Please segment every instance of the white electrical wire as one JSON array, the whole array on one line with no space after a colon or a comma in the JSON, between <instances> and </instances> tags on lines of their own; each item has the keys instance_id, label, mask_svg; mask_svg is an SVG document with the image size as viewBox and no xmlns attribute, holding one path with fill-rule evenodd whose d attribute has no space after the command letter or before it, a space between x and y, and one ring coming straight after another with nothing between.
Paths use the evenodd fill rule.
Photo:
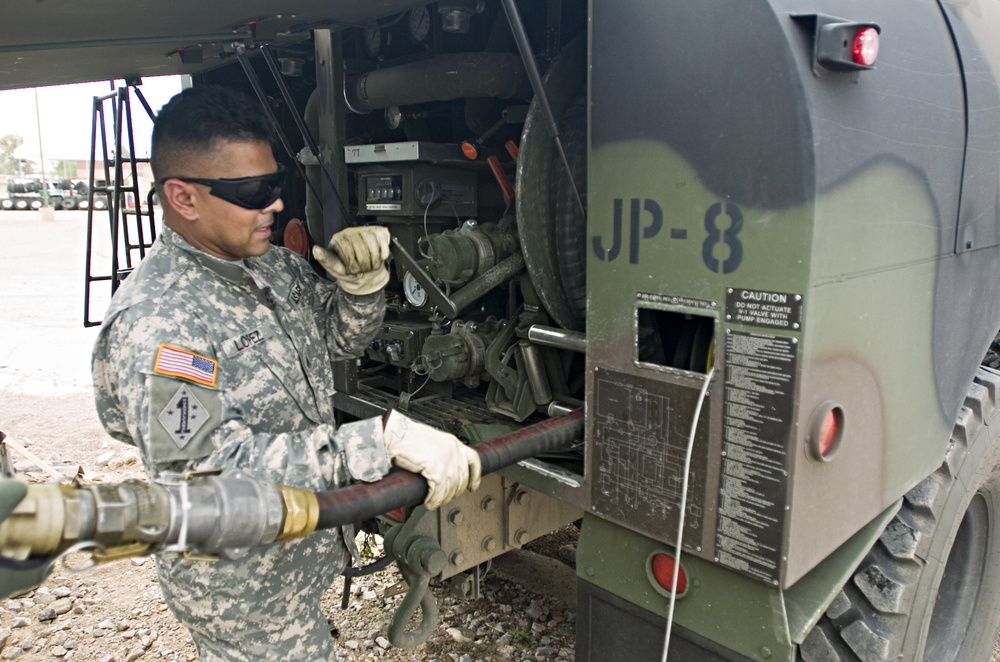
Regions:
<instances>
[{"instance_id":1,"label":"white electrical wire","mask_svg":"<svg viewBox=\"0 0 1000 662\"><path fill-rule=\"evenodd\" d=\"M714 373L714 366L706 375L697 400L690 431L685 457L682 482L682 490L679 519L675 550L675 560L672 580L663 648L662 662L667 662L677 591L677 585L681 564L681 554L684 530L686 505L689 480L690 465L695 437L703 403L710 383Z\"/></svg>"}]
</instances>

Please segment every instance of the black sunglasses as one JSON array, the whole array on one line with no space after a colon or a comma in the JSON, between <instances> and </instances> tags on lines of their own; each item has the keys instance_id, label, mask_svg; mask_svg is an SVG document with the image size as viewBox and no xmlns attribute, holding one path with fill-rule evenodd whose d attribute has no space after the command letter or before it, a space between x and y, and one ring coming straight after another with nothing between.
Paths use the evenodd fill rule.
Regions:
<instances>
[{"instance_id":1,"label":"black sunglasses","mask_svg":"<svg viewBox=\"0 0 1000 662\"><path fill-rule=\"evenodd\" d=\"M275 172L262 175L239 178L221 179L182 177L172 177L164 178L161 183L169 179L177 179L184 182L204 185L209 187L210 193L214 196L245 209L260 210L270 206L281 196L281 186L286 170L284 166L280 164Z\"/></svg>"}]
</instances>

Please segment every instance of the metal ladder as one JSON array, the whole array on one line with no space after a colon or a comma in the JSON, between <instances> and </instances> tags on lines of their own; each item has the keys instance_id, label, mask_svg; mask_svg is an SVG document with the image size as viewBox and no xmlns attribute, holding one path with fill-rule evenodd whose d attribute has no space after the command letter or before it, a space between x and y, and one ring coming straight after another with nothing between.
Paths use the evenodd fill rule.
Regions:
<instances>
[{"instance_id":1,"label":"metal ladder","mask_svg":"<svg viewBox=\"0 0 1000 662\"><path fill-rule=\"evenodd\" d=\"M100 326L102 320L94 320L91 314L93 288L96 283L110 282L112 295L154 242L156 233L153 205L154 190L150 190L144 197L139 188L137 164L150 162L148 158L136 158L132 119L131 90L152 120L154 114L139 88L141 80L126 80L126 85L107 95L94 97L87 217L87 235L84 306L84 327ZM111 244L111 262L109 271L95 275L95 240L99 233L109 232ZM106 211L108 219L107 229L99 230L94 223L95 212ZM109 112L112 122L114 144L109 146L107 118ZM103 174L103 180L96 179L99 165Z\"/></svg>"}]
</instances>

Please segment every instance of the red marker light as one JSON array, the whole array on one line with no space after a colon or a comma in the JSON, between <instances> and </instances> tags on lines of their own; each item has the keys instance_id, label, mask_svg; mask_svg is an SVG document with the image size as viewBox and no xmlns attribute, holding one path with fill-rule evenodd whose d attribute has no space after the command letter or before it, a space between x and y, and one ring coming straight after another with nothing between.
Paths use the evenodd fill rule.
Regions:
<instances>
[{"instance_id":1,"label":"red marker light","mask_svg":"<svg viewBox=\"0 0 1000 662\"><path fill-rule=\"evenodd\" d=\"M818 442L818 449L821 456L825 458L833 448L838 435L839 427L836 415L834 411L830 411L824 418L821 424Z\"/></svg>"},{"instance_id":2,"label":"red marker light","mask_svg":"<svg viewBox=\"0 0 1000 662\"><path fill-rule=\"evenodd\" d=\"M853 61L856 64L868 67L873 65L878 57L879 49L879 32L873 27L866 27L856 31L852 44L852 48L851 52Z\"/></svg>"},{"instance_id":3,"label":"red marker light","mask_svg":"<svg viewBox=\"0 0 1000 662\"><path fill-rule=\"evenodd\" d=\"M649 569L651 576L659 587L668 595L672 592L673 586L673 577L676 564L676 559L671 555L664 553L655 553L650 557L649 564ZM677 595L680 596L686 592L687 586L687 576L682 566L678 571L677 584Z\"/></svg>"},{"instance_id":4,"label":"red marker light","mask_svg":"<svg viewBox=\"0 0 1000 662\"><path fill-rule=\"evenodd\" d=\"M820 461L827 462L833 458L840 446L844 431L845 416L844 411L839 405L831 401L827 401L820 405L813 414L808 437L808 445L809 451L813 458Z\"/></svg>"}]
</instances>

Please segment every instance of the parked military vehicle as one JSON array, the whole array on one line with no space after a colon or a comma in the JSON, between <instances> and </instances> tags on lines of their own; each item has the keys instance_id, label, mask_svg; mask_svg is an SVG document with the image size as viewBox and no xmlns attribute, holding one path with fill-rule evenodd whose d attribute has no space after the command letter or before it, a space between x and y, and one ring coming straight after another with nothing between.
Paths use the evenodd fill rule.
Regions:
<instances>
[{"instance_id":1,"label":"parked military vehicle","mask_svg":"<svg viewBox=\"0 0 1000 662\"><path fill-rule=\"evenodd\" d=\"M186 72L196 84L224 84L261 96L286 142L285 243L301 251L349 224L382 224L392 231L393 258L387 317L364 360L337 365L336 406L346 421L395 407L476 444L569 411L584 410L584 432L577 444L508 467L436 513L408 507L377 520L393 551L430 538L448 560L428 573L473 596L484 562L570 522L579 522L577 661L659 660L669 631L671 660L988 660L1000 625L1000 445L993 434L1000 395L1000 279L1000 3L959 1L595 0L445 0L427 5L406 0L176 3L135 0L125 16L114 3L53 0L8 13L0 88Z\"/></svg>"}]
</instances>

